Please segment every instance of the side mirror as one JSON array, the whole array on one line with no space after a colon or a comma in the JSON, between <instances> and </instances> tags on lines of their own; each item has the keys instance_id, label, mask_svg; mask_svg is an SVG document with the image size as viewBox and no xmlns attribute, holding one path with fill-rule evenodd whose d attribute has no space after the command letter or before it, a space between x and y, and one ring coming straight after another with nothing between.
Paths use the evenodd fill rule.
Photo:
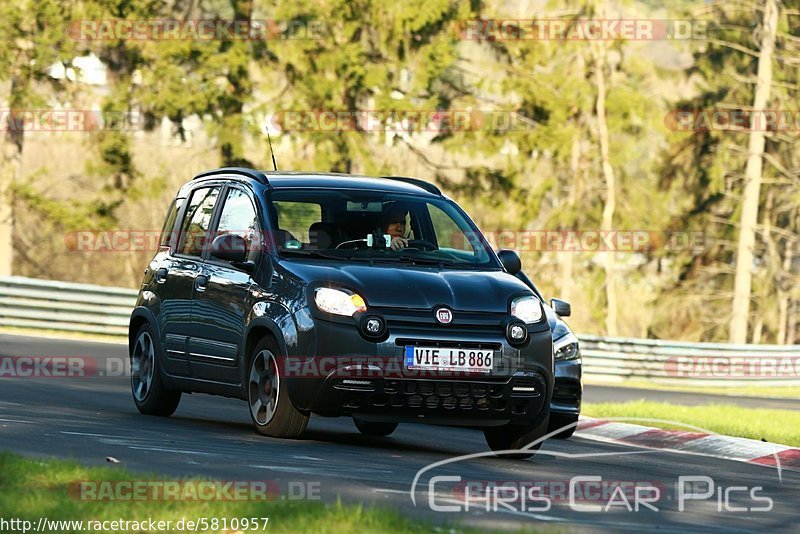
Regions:
<instances>
[{"instance_id":1,"label":"side mirror","mask_svg":"<svg viewBox=\"0 0 800 534\"><path fill-rule=\"evenodd\" d=\"M514 250L506 249L502 249L497 252L497 254L500 260L507 272L512 275L515 275L521 271L521 260L518 254Z\"/></svg>"},{"instance_id":2,"label":"side mirror","mask_svg":"<svg viewBox=\"0 0 800 534\"><path fill-rule=\"evenodd\" d=\"M561 317L569 317L571 314L571 306L569 302L560 299L552 298L551 301L551 306L557 315Z\"/></svg>"},{"instance_id":3,"label":"side mirror","mask_svg":"<svg viewBox=\"0 0 800 534\"><path fill-rule=\"evenodd\" d=\"M211 256L218 259L234 263L244 263L247 258L247 245L245 240L241 236L234 234L225 234L217 237L213 240L210 251Z\"/></svg>"}]
</instances>

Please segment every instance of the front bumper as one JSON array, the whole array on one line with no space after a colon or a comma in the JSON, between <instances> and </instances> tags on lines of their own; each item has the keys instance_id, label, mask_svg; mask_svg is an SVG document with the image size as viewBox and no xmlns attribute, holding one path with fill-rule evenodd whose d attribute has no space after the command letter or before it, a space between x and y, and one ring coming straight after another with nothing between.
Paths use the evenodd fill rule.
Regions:
<instances>
[{"instance_id":1,"label":"front bumper","mask_svg":"<svg viewBox=\"0 0 800 534\"><path fill-rule=\"evenodd\" d=\"M445 326L397 320L387 313L388 334L385 340L377 342L365 340L351 321L314 319L314 328L304 333L315 339L299 345L314 348L312 356L289 354L290 366L299 372L285 378L290 398L299 409L329 416L353 415L368 421L413 421L465 426L492 426L536 423L546 416L554 387L551 333L547 324L529 326L527 344L515 348L505 338L501 318L476 327L456 324ZM498 354L492 374L465 374L411 371L404 367L404 349L409 344L471 348L490 348Z\"/></svg>"},{"instance_id":2,"label":"front bumper","mask_svg":"<svg viewBox=\"0 0 800 534\"><path fill-rule=\"evenodd\" d=\"M567 414L572 415L579 415L581 410L582 394L582 383L581 378L582 368L580 354L576 359L572 360L555 362L555 384L550 406L551 413Z\"/></svg>"},{"instance_id":3,"label":"front bumper","mask_svg":"<svg viewBox=\"0 0 800 534\"><path fill-rule=\"evenodd\" d=\"M546 405L547 385L545 377L538 372L517 372L513 377L496 380L425 379L349 377L331 376L325 382L315 404L315 412L327 415L354 415L369 421L412 421L463 426L495 426L507 424L530 424L538 419Z\"/></svg>"}]
</instances>

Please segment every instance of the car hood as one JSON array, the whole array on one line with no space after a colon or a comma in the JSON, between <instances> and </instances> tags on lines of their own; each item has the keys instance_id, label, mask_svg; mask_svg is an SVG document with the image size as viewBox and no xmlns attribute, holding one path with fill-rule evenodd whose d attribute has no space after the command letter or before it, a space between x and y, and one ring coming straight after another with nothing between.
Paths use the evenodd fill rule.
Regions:
<instances>
[{"instance_id":1,"label":"car hood","mask_svg":"<svg viewBox=\"0 0 800 534\"><path fill-rule=\"evenodd\" d=\"M435 266L393 265L346 264L341 262L313 262L293 259L282 261L280 266L307 284L334 287L338 286L355 291L363 297L369 306L420 309L430 309L438 305L446 305L455 310L466 311L507 313L510 298L522 294L533 294L531 290L514 276L502 271L492 271L441 269Z\"/></svg>"}]
</instances>

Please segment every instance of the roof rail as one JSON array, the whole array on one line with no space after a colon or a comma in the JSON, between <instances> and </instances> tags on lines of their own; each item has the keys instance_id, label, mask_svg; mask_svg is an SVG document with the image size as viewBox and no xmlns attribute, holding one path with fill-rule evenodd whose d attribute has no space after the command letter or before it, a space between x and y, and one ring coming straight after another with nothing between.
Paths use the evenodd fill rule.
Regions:
<instances>
[{"instance_id":1,"label":"roof rail","mask_svg":"<svg viewBox=\"0 0 800 534\"><path fill-rule=\"evenodd\" d=\"M229 174L244 176L255 180L265 185L269 185L269 181L267 177L263 172L249 168L237 167L224 167L203 172L195 176L193 179L197 179L215 176L216 175Z\"/></svg>"},{"instance_id":2,"label":"roof rail","mask_svg":"<svg viewBox=\"0 0 800 534\"><path fill-rule=\"evenodd\" d=\"M435 185L420 179L407 177L397 176L385 176L382 178L389 179L404 182L421 188L431 193L441 196L443 195L440 189Z\"/></svg>"}]
</instances>

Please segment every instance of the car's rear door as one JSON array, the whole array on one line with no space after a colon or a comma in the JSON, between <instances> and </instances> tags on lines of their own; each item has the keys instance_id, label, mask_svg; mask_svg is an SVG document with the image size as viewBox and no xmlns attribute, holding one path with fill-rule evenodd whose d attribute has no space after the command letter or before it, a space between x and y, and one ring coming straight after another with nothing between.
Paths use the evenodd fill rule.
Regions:
<instances>
[{"instance_id":1,"label":"car's rear door","mask_svg":"<svg viewBox=\"0 0 800 534\"><path fill-rule=\"evenodd\" d=\"M192 309L196 280L201 271L202 254L205 247L215 206L221 190L220 185L195 188L189 195L180 225L180 230L174 251L159 267L156 273L156 278L160 286L159 294L161 299L160 314L162 348L166 357L164 361L165 369L171 375L189 376L188 360L189 356L188 340L192 332Z\"/></svg>"}]
</instances>

